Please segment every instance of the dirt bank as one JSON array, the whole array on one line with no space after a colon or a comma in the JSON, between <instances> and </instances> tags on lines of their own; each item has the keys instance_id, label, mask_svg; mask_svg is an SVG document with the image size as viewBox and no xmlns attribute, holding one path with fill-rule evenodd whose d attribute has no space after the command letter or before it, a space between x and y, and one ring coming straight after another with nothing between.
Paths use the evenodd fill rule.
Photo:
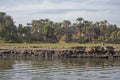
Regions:
<instances>
[{"instance_id":1,"label":"dirt bank","mask_svg":"<svg viewBox=\"0 0 120 80\"><path fill-rule=\"evenodd\" d=\"M9 47L0 47L0 58L26 58L30 59L37 58L120 58L120 49L114 49L113 47L107 46L100 46L91 48L83 47L75 47L71 49L57 48L53 49L51 48L47 48L31 47L13 47L7 46Z\"/></svg>"}]
</instances>

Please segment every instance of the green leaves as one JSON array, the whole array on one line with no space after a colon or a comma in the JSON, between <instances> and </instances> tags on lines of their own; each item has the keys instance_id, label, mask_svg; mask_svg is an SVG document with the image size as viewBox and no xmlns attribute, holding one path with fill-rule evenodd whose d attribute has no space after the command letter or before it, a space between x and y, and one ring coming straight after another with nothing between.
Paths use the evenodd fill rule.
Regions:
<instances>
[{"instance_id":1,"label":"green leaves","mask_svg":"<svg viewBox=\"0 0 120 80\"><path fill-rule=\"evenodd\" d=\"M4 13L1 13L0 11L0 37L7 41L11 41L12 42L16 41L15 38L15 37L17 33L17 29L14 23L12 18L10 17L12 16L9 16Z\"/></svg>"},{"instance_id":2,"label":"green leaves","mask_svg":"<svg viewBox=\"0 0 120 80\"><path fill-rule=\"evenodd\" d=\"M47 37L52 37L52 36L54 33L54 28L51 27L53 26L49 23L48 22L45 26L44 24L43 31L44 35Z\"/></svg>"},{"instance_id":3,"label":"green leaves","mask_svg":"<svg viewBox=\"0 0 120 80\"><path fill-rule=\"evenodd\" d=\"M31 23L27 23L26 26L19 24L19 26L15 26L14 22L11 16L7 15L4 13L0 12L0 39L3 40L13 42L33 42L37 43L44 42L49 42L47 43L54 42L78 42L80 43L87 42L85 43L89 42L100 41L105 42L103 41L112 42L120 43L120 28L117 27L117 25L108 23L108 21L107 20L96 22L95 23L91 21L86 20L81 17L77 18L75 23L72 23L72 22L68 20L64 20L61 22L54 22L48 19L32 20L32 22Z\"/></svg>"}]
</instances>

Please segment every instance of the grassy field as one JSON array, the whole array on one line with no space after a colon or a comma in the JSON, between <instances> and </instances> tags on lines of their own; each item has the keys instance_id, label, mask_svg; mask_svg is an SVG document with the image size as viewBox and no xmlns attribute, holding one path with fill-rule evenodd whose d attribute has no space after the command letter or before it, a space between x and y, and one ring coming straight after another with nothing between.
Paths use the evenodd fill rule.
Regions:
<instances>
[{"instance_id":1,"label":"grassy field","mask_svg":"<svg viewBox=\"0 0 120 80\"><path fill-rule=\"evenodd\" d=\"M55 48L71 48L79 46L85 47L89 47L102 46L102 44L96 44L90 43L86 44L72 43L66 43L62 44L58 43L47 43L43 44L45 43L34 44L30 43L31 44L25 43L0 43L0 46L7 46L20 47L42 47ZM111 46L115 48L119 48L120 50L120 44L105 44L105 46Z\"/></svg>"}]
</instances>

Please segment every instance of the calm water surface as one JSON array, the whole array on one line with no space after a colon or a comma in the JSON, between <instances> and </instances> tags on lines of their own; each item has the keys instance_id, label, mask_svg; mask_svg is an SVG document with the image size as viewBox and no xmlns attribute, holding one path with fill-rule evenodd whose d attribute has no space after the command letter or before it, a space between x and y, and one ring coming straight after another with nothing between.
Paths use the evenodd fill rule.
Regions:
<instances>
[{"instance_id":1,"label":"calm water surface","mask_svg":"<svg viewBox=\"0 0 120 80\"><path fill-rule=\"evenodd\" d=\"M48 59L30 60L20 60L0 59L0 80L120 80L120 59L58 59Z\"/></svg>"}]
</instances>

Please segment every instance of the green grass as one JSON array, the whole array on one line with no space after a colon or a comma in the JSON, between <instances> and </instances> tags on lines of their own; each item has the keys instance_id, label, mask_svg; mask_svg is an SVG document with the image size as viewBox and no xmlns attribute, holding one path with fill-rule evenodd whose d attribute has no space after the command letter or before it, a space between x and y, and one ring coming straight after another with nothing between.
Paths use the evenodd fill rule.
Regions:
<instances>
[{"instance_id":1,"label":"green grass","mask_svg":"<svg viewBox=\"0 0 120 80\"><path fill-rule=\"evenodd\" d=\"M55 48L71 48L79 46L86 47L91 47L89 48L97 46L102 46L102 44L96 44L90 43L86 44L72 43L66 43L62 44L58 43L47 43L43 44L45 43L34 44L30 43L31 44L25 43L27 44L23 43L0 43L0 46L7 46L20 47L42 47ZM112 46L116 48L119 48L120 50L120 44L104 44L107 46Z\"/></svg>"}]
</instances>

